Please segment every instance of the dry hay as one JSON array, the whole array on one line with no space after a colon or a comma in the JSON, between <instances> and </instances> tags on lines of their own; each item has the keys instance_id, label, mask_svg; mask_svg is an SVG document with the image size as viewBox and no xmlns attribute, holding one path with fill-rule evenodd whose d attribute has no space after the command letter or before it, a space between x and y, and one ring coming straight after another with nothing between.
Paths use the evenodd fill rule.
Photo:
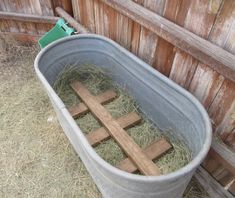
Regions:
<instances>
[{"instance_id":1,"label":"dry hay","mask_svg":"<svg viewBox=\"0 0 235 198\"><path fill-rule=\"evenodd\" d=\"M92 197L97 198L101 196L95 185L84 166L61 129L48 99L38 82L33 70L33 60L39 48L33 46L20 46L12 42L8 44L0 42L1 49L0 60L0 102L1 106L0 111L0 176L0 197L4 198L39 197ZM189 198L206 197L205 192L194 179L189 185L185 197Z\"/></svg>"},{"instance_id":2,"label":"dry hay","mask_svg":"<svg viewBox=\"0 0 235 198\"><path fill-rule=\"evenodd\" d=\"M84 84L94 95L96 95L106 90L111 89L115 90L119 96L114 101L104 106L114 118L117 118L131 112L135 111L141 114L141 112L138 107L133 98L126 94L125 90L120 88L112 83L111 79L106 75L104 71L99 68L92 65L82 65L78 67L74 66L66 66L64 70L59 75L56 82L53 84L56 91L68 107L77 103L79 103L79 99L70 87L69 84L74 81L78 80ZM156 162L163 174L174 171L184 166L190 162L191 158L191 153L187 146L181 141L169 135L167 137L173 145L173 149L165 155L158 159ZM142 149L155 140L160 139L164 134L146 118L144 118L140 124L127 130L129 134ZM114 140L110 140L103 142L98 146L95 149L102 158L114 166L119 162L126 157L120 148ZM83 132L88 133L96 129L100 128L100 125L94 117L90 113L76 120L76 121Z\"/></svg>"}]
</instances>

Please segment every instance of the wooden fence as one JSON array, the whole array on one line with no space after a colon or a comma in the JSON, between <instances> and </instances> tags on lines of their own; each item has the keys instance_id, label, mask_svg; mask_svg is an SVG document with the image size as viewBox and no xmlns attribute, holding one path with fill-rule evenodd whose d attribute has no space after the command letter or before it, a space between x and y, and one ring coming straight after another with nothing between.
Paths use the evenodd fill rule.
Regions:
<instances>
[{"instance_id":1,"label":"wooden fence","mask_svg":"<svg viewBox=\"0 0 235 198\"><path fill-rule=\"evenodd\" d=\"M206 109L212 121L214 133L219 138L214 138L212 147L207 158L203 164L204 168L222 185L229 191L235 194L235 155L233 151L235 148L235 82L206 64L191 56L188 49L183 50L164 39L142 25L131 17L131 13L126 9L122 10L118 9L118 4L124 5L131 0L73 0L69 1L63 0L58 1L54 0L43 0L39 1L27 0L18 0L16 1L4 0L0 2L0 11L32 14L38 16L55 16L55 7L60 6L72 15L78 21L92 32L106 36L114 40L136 55L156 69L189 91L200 100ZM130 3L136 3L156 14L160 15L184 28L235 55L235 0L173 0L134 0ZM0 31L33 36L39 36L49 29L53 22L47 24L39 22L30 22L11 19L8 20L0 18ZM208 47L208 51L212 50Z\"/></svg>"},{"instance_id":2,"label":"wooden fence","mask_svg":"<svg viewBox=\"0 0 235 198\"><path fill-rule=\"evenodd\" d=\"M72 14L72 6L70 0L12 0L0 0L0 15L3 15L0 18L0 32L19 38L19 40L28 41L30 40L35 41L40 37L46 32L54 26L52 25L56 22L56 18L52 19L55 14L55 7L59 6L65 9L68 13ZM15 18L9 17L2 17L7 13L13 16L19 13ZM44 16L44 21L40 20ZM34 17L34 20L31 18Z\"/></svg>"}]
</instances>

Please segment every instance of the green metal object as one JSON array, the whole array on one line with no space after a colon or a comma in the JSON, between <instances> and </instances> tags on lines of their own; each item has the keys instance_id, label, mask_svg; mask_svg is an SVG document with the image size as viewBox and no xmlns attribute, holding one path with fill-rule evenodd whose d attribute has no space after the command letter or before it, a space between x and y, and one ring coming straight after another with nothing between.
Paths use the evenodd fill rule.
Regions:
<instances>
[{"instance_id":1,"label":"green metal object","mask_svg":"<svg viewBox=\"0 0 235 198\"><path fill-rule=\"evenodd\" d=\"M38 44L39 44L41 48L43 48L52 42L58 39L71 35L75 32L75 29L68 27L63 18L60 18L57 22L55 26L48 32L42 37L39 39Z\"/></svg>"}]
</instances>

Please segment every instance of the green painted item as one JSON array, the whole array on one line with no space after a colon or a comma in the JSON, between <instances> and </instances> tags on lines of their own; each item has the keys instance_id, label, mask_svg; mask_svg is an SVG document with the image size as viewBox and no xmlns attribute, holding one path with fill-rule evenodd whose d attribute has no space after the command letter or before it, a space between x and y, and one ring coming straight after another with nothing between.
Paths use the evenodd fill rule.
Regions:
<instances>
[{"instance_id":1,"label":"green painted item","mask_svg":"<svg viewBox=\"0 0 235 198\"><path fill-rule=\"evenodd\" d=\"M39 39L38 44L39 44L41 48L43 48L52 42L61 38L71 35L75 32L75 29L68 27L63 18L60 18L57 22L55 26L48 32L45 35Z\"/></svg>"}]
</instances>

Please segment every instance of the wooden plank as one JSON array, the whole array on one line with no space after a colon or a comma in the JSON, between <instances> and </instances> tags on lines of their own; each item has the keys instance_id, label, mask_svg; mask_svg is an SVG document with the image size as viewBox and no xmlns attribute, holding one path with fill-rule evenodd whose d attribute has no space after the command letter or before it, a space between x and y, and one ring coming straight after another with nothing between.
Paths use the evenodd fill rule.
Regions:
<instances>
[{"instance_id":1,"label":"wooden plank","mask_svg":"<svg viewBox=\"0 0 235 198\"><path fill-rule=\"evenodd\" d=\"M93 0L94 2L94 13L95 21L96 33L99 34L104 35L104 25L103 21L104 23L103 14L103 3L101 1L97 0Z\"/></svg>"},{"instance_id":2,"label":"wooden plank","mask_svg":"<svg viewBox=\"0 0 235 198\"><path fill-rule=\"evenodd\" d=\"M149 159L154 160L162 156L165 152L169 151L172 147L163 137L162 139L155 141L145 148L143 152L144 152ZM117 169L118 168L122 170L127 172L132 173L136 172L138 169L134 163L128 158L127 158L123 160L117 165Z\"/></svg>"},{"instance_id":3,"label":"wooden plank","mask_svg":"<svg viewBox=\"0 0 235 198\"><path fill-rule=\"evenodd\" d=\"M113 21L114 23L113 27L115 32L114 35L114 40L121 45L127 49L130 50L131 46L132 32L133 25L133 21L131 20L127 17L115 11L114 12L114 17L115 17ZM106 6L107 8L107 5Z\"/></svg>"},{"instance_id":4,"label":"wooden plank","mask_svg":"<svg viewBox=\"0 0 235 198\"><path fill-rule=\"evenodd\" d=\"M219 184L209 173L207 173L205 169L201 167L199 167L196 171L195 176L196 178L212 198L234 198L234 197L231 193L224 189L224 187Z\"/></svg>"},{"instance_id":5,"label":"wooden plank","mask_svg":"<svg viewBox=\"0 0 235 198\"><path fill-rule=\"evenodd\" d=\"M132 53L135 53L133 54L138 55L139 44L140 40L140 36L141 28L140 24L137 23L133 21L132 20L133 24L132 30L131 41L131 49L130 49ZM141 5L143 5L144 1L145 0L133 0L137 3Z\"/></svg>"},{"instance_id":6,"label":"wooden plank","mask_svg":"<svg viewBox=\"0 0 235 198\"><path fill-rule=\"evenodd\" d=\"M228 89L226 92L223 92L223 88L222 87L220 92L219 90L219 94L223 94L222 95L223 99L218 96L213 103L212 109L210 109L210 112L213 112L213 120L217 121L214 123L216 126L216 128L215 132L220 135L220 138L228 145L229 145L234 148L235 142L234 138L235 128L234 113L235 115L235 96L233 100L232 101L229 97L223 96L225 94L230 94L230 98L231 97L231 93ZM218 110L217 106L216 108L215 106L216 102L219 106L220 104L222 108L225 108L225 112L222 111L222 118L220 118L220 116L215 114ZM224 98L227 99L228 103L228 107L227 108L223 102ZM219 100L221 103L218 104Z\"/></svg>"},{"instance_id":7,"label":"wooden plank","mask_svg":"<svg viewBox=\"0 0 235 198\"><path fill-rule=\"evenodd\" d=\"M39 0L41 8L42 14L44 16L54 16L54 9L53 4L51 0Z\"/></svg>"},{"instance_id":8,"label":"wooden plank","mask_svg":"<svg viewBox=\"0 0 235 198\"><path fill-rule=\"evenodd\" d=\"M94 1L92 0L85 0L84 4L87 6L85 6L86 10L86 24L84 24L86 28L87 27L91 32L95 33L95 24L94 9Z\"/></svg>"},{"instance_id":9,"label":"wooden plank","mask_svg":"<svg viewBox=\"0 0 235 198\"><path fill-rule=\"evenodd\" d=\"M114 99L115 99L117 95L116 94L114 91L110 90L109 90L107 91L106 91L96 96L95 99L101 104L105 104L110 102ZM85 104L81 102L81 103L78 104L78 105L70 107L69 110L69 111L73 118L76 118L83 114L87 113L89 110Z\"/></svg>"},{"instance_id":10,"label":"wooden plank","mask_svg":"<svg viewBox=\"0 0 235 198\"><path fill-rule=\"evenodd\" d=\"M0 32L0 35L4 35L4 38L7 38L12 39L18 41L22 43L30 43L37 44L38 39L42 37L42 35L30 34L21 33L17 32L18 33L10 32Z\"/></svg>"},{"instance_id":11,"label":"wooden plank","mask_svg":"<svg viewBox=\"0 0 235 198\"><path fill-rule=\"evenodd\" d=\"M235 153L229 149L224 145L223 144L218 142L214 140L212 142L212 148L209 153L214 159L220 163L230 172L235 176Z\"/></svg>"},{"instance_id":12,"label":"wooden plank","mask_svg":"<svg viewBox=\"0 0 235 198\"><path fill-rule=\"evenodd\" d=\"M51 29L55 26L51 24L39 23L34 24L36 25L37 30L38 34L44 35L45 33L51 30Z\"/></svg>"},{"instance_id":13,"label":"wooden plank","mask_svg":"<svg viewBox=\"0 0 235 198\"><path fill-rule=\"evenodd\" d=\"M231 185L228 190L230 191L228 192L231 192L235 197L235 178L233 182Z\"/></svg>"},{"instance_id":14,"label":"wooden plank","mask_svg":"<svg viewBox=\"0 0 235 198\"><path fill-rule=\"evenodd\" d=\"M235 113L235 97L234 93L235 89L235 84L230 81L225 79L219 89L216 95L210 104L208 112L212 119L216 133L220 134L223 141L228 145L235 148L235 140L233 137L233 131L235 127L235 123L232 122L231 116L234 111ZM234 54L235 53L234 46L234 30L235 6L235 2L231 0L224 1L209 37L209 40L224 48L228 51ZM215 84L212 81L211 84ZM213 75L216 76L216 74Z\"/></svg>"},{"instance_id":15,"label":"wooden plank","mask_svg":"<svg viewBox=\"0 0 235 198\"><path fill-rule=\"evenodd\" d=\"M213 159L214 159L218 162L222 164L223 166L224 167L231 173L235 176L235 167L234 167L226 161L223 157L224 156L221 156L216 152L215 151L212 147L209 152L209 155L213 157Z\"/></svg>"},{"instance_id":16,"label":"wooden plank","mask_svg":"<svg viewBox=\"0 0 235 198\"><path fill-rule=\"evenodd\" d=\"M76 32L86 33L90 32L83 26L79 23L65 11L62 8L58 7L54 10L58 13L58 15L62 17L73 27L78 31Z\"/></svg>"},{"instance_id":17,"label":"wooden plank","mask_svg":"<svg viewBox=\"0 0 235 198\"><path fill-rule=\"evenodd\" d=\"M112 40L116 40L116 28L115 30L116 24L116 15L117 15L116 11L112 8L108 6L105 3L104 6L104 32L105 36L111 38Z\"/></svg>"},{"instance_id":18,"label":"wooden plank","mask_svg":"<svg viewBox=\"0 0 235 198\"><path fill-rule=\"evenodd\" d=\"M223 133L228 133L232 131L235 125L232 121L232 119L231 115L235 110L235 83L234 83L229 80L225 80L222 85L215 98L209 108L208 112L213 121L213 124L217 127L216 129L216 133L221 134L219 135L223 136ZM226 139L226 136L224 136L224 139ZM226 130L226 131L223 130L227 129Z\"/></svg>"},{"instance_id":19,"label":"wooden plank","mask_svg":"<svg viewBox=\"0 0 235 198\"><path fill-rule=\"evenodd\" d=\"M174 45L173 45L160 37L159 36L153 63L153 67L162 73L167 76L170 74L175 54ZM183 20L184 22L185 16L184 16L182 20L178 20L178 15L182 14L187 13L187 5L191 2L189 1L183 2L183 0L174 0L176 1L167 0L165 4L164 12L163 14L164 18L176 23L177 24L181 24Z\"/></svg>"},{"instance_id":20,"label":"wooden plank","mask_svg":"<svg viewBox=\"0 0 235 198\"><path fill-rule=\"evenodd\" d=\"M128 50L130 50L131 46L131 35L132 31L133 21L131 20L127 17L121 14L118 14L118 21L117 25L119 26L117 26L118 32L118 37L119 41L118 42L124 47Z\"/></svg>"},{"instance_id":21,"label":"wooden plank","mask_svg":"<svg viewBox=\"0 0 235 198\"><path fill-rule=\"evenodd\" d=\"M60 7L64 10L70 15L73 15L72 3L71 0L51 0L52 4L53 2L53 7L56 8L56 7Z\"/></svg>"},{"instance_id":22,"label":"wooden plank","mask_svg":"<svg viewBox=\"0 0 235 198\"><path fill-rule=\"evenodd\" d=\"M30 0L26 1L28 0L22 0L26 2L23 2L23 4L25 3L29 3L30 10L29 8L30 12L29 13L33 14L42 15L43 11L42 13L42 9L41 6L40 1L34 0ZM25 4L24 7L26 6Z\"/></svg>"},{"instance_id":23,"label":"wooden plank","mask_svg":"<svg viewBox=\"0 0 235 198\"><path fill-rule=\"evenodd\" d=\"M42 14L41 9L39 2L40 1L35 2L32 0L20 0L22 1L17 1L16 6L16 10L12 10L12 11L19 12L27 14L33 14L31 15L37 14L35 15L40 15ZM31 22L26 24L26 23L17 22L18 26L19 26L19 30L25 32L33 34L40 34L40 33L37 29L37 25ZM43 29L44 29L44 27L40 27Z\"/></svg>"},{"instance_id":24,"label":"wooden plank","mask_svg":"<svg viewBox=\"0 0 235 198\"><path fill-rule=\"evenodd\" d=\"M221 9L218 16L214 26L210 34L210 35L209 39L214 43L222 47L232 53L235 54L235 50L233 46L231 45L234 45L234 35L235 33L234 28L235 8L235 1L233 0L225 0Z\"/></svg>"},{"instance_id":25,"label":"wooden plank","mask_svg":"<svg viewBox=\"0 0 235 198\"><path fill-rule=\"evenodd\" d=\"M193 56L194 58L198 59L226 77L235 82L235 68L234 64L235 60L235 56L219 47L181 27L160 16L129 0L101 0L128 17L144 26L146 28L152 31L164 39L186 52ZM209 32L206 29L205 32Z\"/></svg>"},{"instance_id":26,"label":"wooden plank","mask_svg":"<svg viewBox=\"0 0 235 198\"><path fill-rule=\"evenodd\" d=\"M81 16L80 20L81 24L84 25L85 28L88 23L88 20L86 15L87 15L86 0L79 0L78 2L80 10L80 18ZM87 28L89 28L88 26Z\"/></svg>"},{"instance_id":27,"label":"wooden plank","mask_svg":"<svg viewBox=\"0 0 235 198\"><path fill-rule=\"evenodd\" d=\"M223 169L221 175L218 176L220 177L215 177L215 178L221 185L225 187L226 190L228 186L234 179L234 175L233 175L228 171L224 168Z\"/></svg>"},{"instance_id":28,"label":"wooden plank","mask_svg":"<svg viewBox=\"0 0 235 198\"><path fill-rule=\"evenodd\" d=\"M18 21L31 22L38 23L55 24L59 18L60 17L48 16L43 16L30 14L20 13L12 12L8 12L0 11L0 18L2 19Z\"/></svg>"},{"instance_id":29,"label":"wooden plank","mask_svg":"<svg viewBox=\"0 0 235 198\"><path fill-rule=\"evenodd\" d=\"M139 44L138 57L139 57L145 62L151 65L153 64L155 53L156 48L157 44L158 36L157 38L156 34L143 27L141 27L140 37Z\"/></svg>"},{"instance_id":30,"label":"wooden plank","mask_svg":"<svg viewBox=\"0 0 235 198\"><path fill-rule=\"evenodd\" d=\"M203 168L205 168L209 174L210 173L211 175L215 174L213 173L217 171L215 170L217 170L221 167L222 167L221 163L220 163L214 159L214 158L209 155L208 155L205 160L204 160L202 164Z\"/></svg>"},{"instance_id":31,"label":"wooden plank","mask_svg":"<svg viewBox=\"0 0 235 198\"><path fill-rule=\"evenodd\" d=\"M155 53L158 40L158 37L154 32L150 31L144 27L141 27L139 45L138 56L147 63L151 65L153 64L155 57ZM155 13L162 14L164 9L165 0L154 1L150 0L145 0L143 4L143 6L149 10L153 11Z\"/></svg>"},{"instance_id":32,"label":"wooden plank","mask_svg":"<svg viewBox=\"0 0 235 198\"><path fill-rule=\"evenodd\" d=\"M142 174L147 175L159 175L160 171L158 167L143 153L141 149L134 141L112 117L105 108L96 101L95 97L91 95L89 91L80 83L76 82L71 84L71 86L76 92L91 111L110 133L124 151L132 160L136 165Z\"/></svg>"},{"instance_id":33,"label":"wooden plank","mask_svg":"<svg viewBox=\"0 0 235 198\"><path fill-rule=\"evenodd\" d=\"M221 137L223 139L224 143L230 147L234 150L235 148L235 126L230 132L230 129L227 133L226 130L226 128ZM223 137L225 134L225 138Z\"/></svg>"},{"instance_id":34,"label":"wooden plank","mask_svg":"<svg viewBox=\"0 0 235 198\"><path fill-rule=\"evenodd\" d=\"M190 83L196 68L198 61L188 54L176 48L175 49L175 54L172 62L171 69L169 74L169 78L176 82L178 84L187 89ZM164 17L165 17L170 20L181 26L187 26L191 24L185 24L185 20L187 16L190 6L191 8L192 1L184 0L179 0L175 1L167 1L167 6L165 10ZM172 58L171 54L166 54ZM174 53L174 51L171 50L171 53ZM168 72L169 68L165 71ZM168 68L170 65L168 62ZM161 48L158 50L160 51L162 49ZM159 47L163 47L164 46L159 46Z\"/></svg>"},{"instance_id":35,"label":"wooden plank","mask_svg":"<svg viewBox=\"0 0 235 198\"><path fill-rule=\"evenodd\" d=\"M170 74L170 78L177 80L176 82L188 89L192 80L192 86L189 90L201 101L206 100L206 94L213 90L216 94L216 89L211 89L211 86L207 87L206 85L212 85L211 80L208 76L212 76L210 72L208 75L204 75L206 77L203 79L199 78L198 79L199 75L203 75L200 71L208 68L208 66L202 64L199 65L199 69L197 70L198 64L198 60L196 60L187 54L181 51L177 50L173 66ZM184 27L194 33L204 38L208 38L210 32L214 23L215 18L218 11L218 6L215 6L212 13L211 8L212 4L208 1L203 1L203 4L200 0L195 0L188 3L187 13L184 20ZM195 71L198 71L197 75L194 75ZM216 95L212 95L211 94L212 98ZM200 67L202 66L202 70Z\"/></svg>"},{"instance_id":36,"label":"wooden plank","mask_svg":"<svg viewBox=\"0 0 235 198\"><path fill-rule=\"evenodd\" d=\"M93 132L90 132L86 137L88 141L92 146L96 146L97 145L102 141L109 139L111 137L108 131L103 127L102 127L97 130ZM138 113L132 112L117 119L117 123L124 129L128 128L133 126L141 121L141 117L137 114Z\"/></svg>"},{"instance_id":37,"label":"wooden plank","mask_svg":"<svg viewBox=\"0 0 235 198\"><path fill-rule=\"evenodd\" d=\"M134 22L133 23L132 34L131 39L132 37L131 42L131 49L130 49L133 54L138 55L139 44L140 36L141 27L138 23Z\"/></svg>"},{"instance_id":38,"label":"wooden plank","mask_svg":"<svg viewBox=\"0 0 235 198\"><path fill-rule=\"evenodd\" d=\"M178 84L183 87L187 89L188 89L189 86L193 77L198 64L198 61L190 55L186 53L181 51L177 51L174 58L171 70L169 77L171 79Z\"/></svg>"},{"instance_id":39,"label":"wooden plank","mask_svg":"<svg viewBox=\"0 0 235 198\"><path fill-rule=\"evenodd\" d=\"M72 4L73 12L75 20L79 22L80 23L82 23L83 19L82 21L83 14L83 10L82 8L83 8L82 4L82 0L72 0Z\"/></svg>"},{"instance_id":40,"label":"wooden plank","mask_svg":"<svg viewBox=\"0 0 235 198\"><path fill-rule=\"evenodd\" d=\"M9 12L16 11L16 2L6 1L8 0L3 0L1 3L1 7L4 11ZM7 23L7 25L9 29L10 32L15 32L13 33L19 32L19 28L18 24L14 21L13 20L9 20Z\"/></svg>"},{"instance_id":41,"label":"wooden plank","mask_svg":"<svg viewBox=\"0 0 235 198\"><path fill-rule=\"evenodd\" d=\"M218 73L207 66L205 64L199 63L191 81L190 85L188 88L188 89L204 106L207 110L209 108L213 100L217 94L224 80L224 77L218 74Z\"/></svg>"}]
</instances>

